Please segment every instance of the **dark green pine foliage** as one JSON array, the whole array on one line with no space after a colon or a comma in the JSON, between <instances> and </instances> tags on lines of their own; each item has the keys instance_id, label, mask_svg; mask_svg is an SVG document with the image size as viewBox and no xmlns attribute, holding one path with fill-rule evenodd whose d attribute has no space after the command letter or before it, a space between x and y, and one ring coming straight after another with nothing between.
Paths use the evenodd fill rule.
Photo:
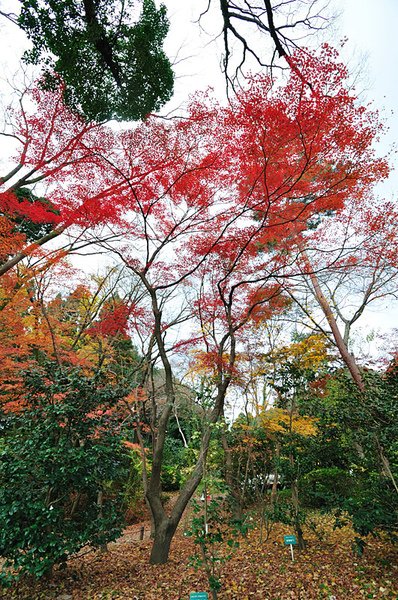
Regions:
<instances>
[{"instance_id":1,"label":"dark green pine foliage","mask_svg":"<svg viewBox=\"0 0 398 600\"><path fill-rule=\"evenodd\" d=\"M174 78L171 65L162 48L169 26L164 5L157 9L153 0L143 0L141 14L136 14L141 3L136 0L41 0L20 0L21 6L19 25L27 34L33 45L33 49L25 53L26 62L44 65L44 85L48 88L59 84L59 77L66 84L65 101L72 108L83 114L87 119L98 121L113 119L129 121L143 119L148 113L158 110L172 95Z\"/></svg>"}]
</instances>

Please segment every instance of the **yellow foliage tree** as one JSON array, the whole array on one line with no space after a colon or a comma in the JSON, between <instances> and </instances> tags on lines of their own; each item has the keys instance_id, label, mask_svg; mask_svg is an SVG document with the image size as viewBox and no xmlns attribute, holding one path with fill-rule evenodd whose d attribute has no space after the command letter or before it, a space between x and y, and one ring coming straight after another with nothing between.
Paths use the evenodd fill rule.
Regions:
<instances>
[{"instance_id":1,"label":"yellow foliage tree","mask_svg":"<svg viewBox=\"0 0 398 600\"><path fill-rule=\"evenodd\" d=\"M305 415L301 415L296 412L292 412L285 409L277 408L272 408L268 410L262 410L259 416L259 420L264 430L270 434L279 433L283 434L287 433L291 433L305 437L316 436L318 431L316 423L317 419Z\"/></svg>"}]
</instances>

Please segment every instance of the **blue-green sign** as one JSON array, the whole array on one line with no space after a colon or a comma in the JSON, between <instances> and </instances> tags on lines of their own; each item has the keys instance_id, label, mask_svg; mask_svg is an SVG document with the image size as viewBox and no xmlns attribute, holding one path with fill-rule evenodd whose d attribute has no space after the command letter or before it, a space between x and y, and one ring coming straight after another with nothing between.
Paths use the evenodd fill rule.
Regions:
<instances>
[{"instance_id":1,"label":"blue-green sign","mask_svg":"<svg viewBox=\"0 0 398 600\"><path fill-rule=\"evenodd\" d=\"M287 545L297 545L297 539L295 535L285 535L284 538L284 544Z\"/></svg>"},{"instance_id":2,"label":"blue-green sign","mask_svg":"<svg viewBox=\"0 0 398 600\"><path fill-rule=\"evenodd\" d=\"M191 592L190 595L190 600L208 600L209 597L207 592Z\"/></svg>"}]
</instances>

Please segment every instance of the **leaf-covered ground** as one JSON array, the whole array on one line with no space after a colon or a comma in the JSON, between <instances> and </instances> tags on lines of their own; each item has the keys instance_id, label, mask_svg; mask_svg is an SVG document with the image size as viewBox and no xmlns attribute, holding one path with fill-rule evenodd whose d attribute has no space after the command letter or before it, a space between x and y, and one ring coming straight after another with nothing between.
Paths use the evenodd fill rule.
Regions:
<instances>
[{"instance_id":1,"label":"leaf-covered ground","mask_svg":"<svg viewBox=\"0 0 398 600\"><path fill-rule=\"evenodd\" d=\"M366 598L398 598L398 549L391 546L387 539L370 538L364 555L360 558L352 552L353 532L347 527L333 532L329 520L318 518L316 531L306 530L308 545L305 551L295 553L295 562L291 561L289 549L283 546L283 535L292 532L285 526L279 525L274 527L267 542L260 542L258 529L254 528L245 539L241 540L240 546L228 564L224 565L222 578L223 588L219 595L220 600L233 599L245 600L302 599L352 600ZM140 524L127 528L122 538L109 546L108 552L89 552L70 561L66 570L55 572L52 579L36 584L26 581L14 589L4 591L1 598L24 600L54 599L63 600L109 600L114 599L137 600L188 600L190 591L208 591L205 575L189 566L189 557L194 553L194 544L179 531L173 544L169 564L158 566L148 564L151 543L149 539L140 540Z\"/></svg>"}]
</instances>

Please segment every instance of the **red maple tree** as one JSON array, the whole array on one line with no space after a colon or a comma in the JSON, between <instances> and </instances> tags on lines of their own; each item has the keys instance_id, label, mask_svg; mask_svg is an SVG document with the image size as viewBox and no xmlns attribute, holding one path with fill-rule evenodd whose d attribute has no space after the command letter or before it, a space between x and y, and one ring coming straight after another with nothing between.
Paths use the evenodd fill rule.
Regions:
<instances>
[{"instance_id":1,"label":"red maple tree","mask_svg":"<svg viewBox=\"0 0 398 600\"><path fill-rule=\"evenodd\" d=\"M149 378L155 364L160 363L164 373L162 404L154 400L151 425L152 449L151 472L145 471L145 489L156 529L151 562L167 561L170 542L185 508L200 482L213 424L222 416L226 394L235 374L238 339L251 319L269 316L283 308L282 283L301 272L296 255L290 251L314 225L319 215L342 211L348 198L363 199L368 188L388 174L387 161L376 157L371 144L382 130L377 114L360 105L352 90L346 86L347 72L334 50L325 45L317 58L300 51L291 60L300 67L291 71L287 83L276 88L267 76L254 76L248 85L227 107L218 105L208 93L191 102L185 118L165 120L152 116L144 123L120 132L84 123L62 107L62 90L49 99L43 92L33 92L39 108L34 116L22 111L15 130L23 145L15 167L2 181L9 184L3 197L14 209L9 194L46 180L52 214L49 232L29 245L27 239L19 250L9 247L0 274L5 273L29 254L67 230L78 232L68 249L80 243L82 231L90 231L90 238L118 256L141 287L140 303L134 309L146 317L136 319L137 333L147 341L145 356L148 367L142 379ZM169 516L161 501L161 470L167 426L175 406L176 394L172 352L191 347L197 349L202 361L213 364L217 375L212 391L213 403L204 432L199 457ZM112 317L105 312L91 331L103 334L113 329ZM128 306L119 306L116 330L125 332ZM188 321L197 323L193 334L182 340L177 327Z\"/></svg>"}]
</instances>

